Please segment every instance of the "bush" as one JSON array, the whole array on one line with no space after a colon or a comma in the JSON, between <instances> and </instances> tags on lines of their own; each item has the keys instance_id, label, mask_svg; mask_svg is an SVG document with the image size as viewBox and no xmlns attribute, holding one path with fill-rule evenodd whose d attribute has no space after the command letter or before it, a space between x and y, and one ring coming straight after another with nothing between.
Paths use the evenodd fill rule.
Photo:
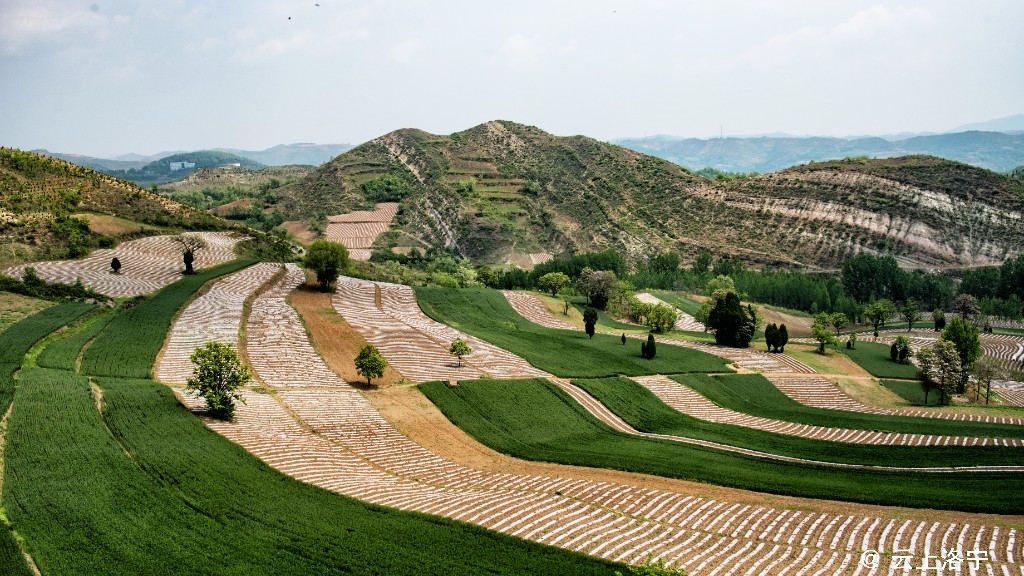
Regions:
<instances>
[{"instance_id":1,"label":"bush","mask_svg":"<svg viewBox=\"0 0 1024 576\"><path fill-rule=\"evenodd\" d=\"M656 346L653 334L649 334L648 339L645 343L641 342L641 357L648 359L653 359L656 354Z\"/></svg>"}]
</instances>

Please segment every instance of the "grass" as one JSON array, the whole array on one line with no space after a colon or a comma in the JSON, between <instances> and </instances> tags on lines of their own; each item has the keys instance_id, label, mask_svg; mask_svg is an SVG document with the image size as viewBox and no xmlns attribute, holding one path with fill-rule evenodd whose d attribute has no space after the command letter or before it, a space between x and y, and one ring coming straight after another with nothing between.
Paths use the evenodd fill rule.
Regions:
<instances>
[{"instance_id":1,"label":"grass","mask_svg":"<svg viewBox=\"0 0 1024 576\"><path fill-rule=\"evenodd\" d=\"M964 436L1024 438L1024 426L1017 426L991 423L954 421L942 419L878 415L810 407L799 403L782 393L769 381L759 374L721 375L712 376L695 374L672 376L674 380L693 389L718 405L742 413L778 420L819 426L901 433Z\"/></svg>"},{"instance_id":2,"label":"grass","mask_svg":"<svg viewBox=\"0 0 1024 576\"><path fill-rule=\"evenodd\" d=\"M235 260L200 272L192 276L186 276L163 289L155 296L117 315L82 355L82 370L85 374L134 378L150 378L153 365L170 327L174 315L193 293L209 280L240 269L252 264L253 260Z\"/></svg>"},{"instance_id":3,"label":"grass","mask_svg":"<svg viewBox=\"0 0 1024 576\"><path fill-rule=\"evenodd\" d=\"M4 330L16 322L54 304L52 302L17 294L0 292L0 331Z\"/></svg>"},{"instance_id":4,"label":"grass","mask_svg":"<svg viewBox=\"0 0 1024 576\"><path fill-rule=\"evenodd\" d=\"M1024 477L1017 473L937 473L834 469L810 464L780 462L681 444L670 440L642 438L617 432L595 418L552 383L541 379L523 380L486 380L464 381L454 388L440 382L423 383L420 388L447 417L477 440L500 452L529 460L630 471L793 496L847 500L875 504L1015 514L1024 506Z\"/></svg>"},{"instance_id":5,"label":"grass","mask_svg":"<svg viewBox=\"0 0 1024 576\"><path fill-rule=\"evenodd\" d=\"M58 340L46 346L40 353L35 362L39 367L69 370L75 370L77 361L84 347L100 334L111 320L116 316L116 310L110 310L87 320L75 329Z\"/></svg>"},{"instance_id":6,"label":"grass","mask_svg":"<svg viewBox=\"0 0 1024 576\"><path fill-rule=\"evenodd\" d=\"M840 352L848 356L870 374L878 378L901 379L914 379L917 375L917 368L911 364L900 364L892 361L890 357L890 346L878 343L860 341L856 345L856 349L849 350L844 347L839 348Z\"/></svg>"},{"instance_id":7,"label":"grass","mask_svg":"<svg viewBox=\"0 0 1024 576\"><path fill-rule=\"evenodd\" d=\"M1015 465L1021 462L1020 448L1012 447L970 447L942 446L924 447L871 445L816 440L758 430L742 426L709 422L686 415L668 406L644 387L626 378L606 378L573 381L639 431L705 440L785 456L820 461L879 466L902 467L982 466Z\"/></svg>"},{"instance_id":8,"label":"grass","mask_svg":"<svg viewBox=\"0 0 1024 576\"><path fill-rule=\"evenodd\" d=\"M601 377L621 374L632 375L696 372L726 372L726 361L706 353L677 346L658 345L656 358L648 361L639 356L640 341L630 338L624 346L618 336L598 334L591 339L583 332L544 328L527 320L514 311L499 291L487 289L416 288L417 299L423 311L434 319L487 341L522 357L536 367L561 377Z\"/></svg>"},{"instance_id":9,"label":"grass","mask_svg":"<svg viewBox=\"0 0 1024 576\"><path fill-rule=\"evenodd\" d=\"M68 369L23 368L19 374L17 393L7 431L3 496L7 516L43 574L101 575L111 573L111 565L124 574L329 574L612 574L619 565L572 552L525 541L450 520L371 505L311 486L283 475L210 429L178 402L170 389L149 380L102 377L92 379ZM84 343L84 334L99 330L98 341L124 325L119 320L138 308L114 312L117 316L104 325L103 317L51 344L38 356L66 366L75 342ZM31 573L5 561L19 553L11 532L0 529L0 560L19 575ZM156 311L182 300L179 290L163 290L149 300ZM124 360L139 366L152 360L144 347L127 348ZM20 330L22 354L51 329L38 328L32 337ZM102 412L90 388L94 385L102 392ZM0 356L15 358L18 352L5 345ZM52 317L46 328L77 316Z\"/></svg>"},{"instance_id":10,"label":"grass","mask_svg":"<svg viewBox=\"0 0 1024 576\"><path fill-rule=\"evenodd\" d=\"M681 296L671 292L655 290L649 292L653 295L665 302L692 316L694 316L701 305L701 303L693 299Z\"/></svg>"},{"instance_id":11,"label":"grass","mask_svg":"<svg viewBox=\"0 0 1024 576\"><path fill-rule=\"evenodd\" d=\"M909 402L913 405L920 406L941 406L940 400L941 396L939 390L934 389L929 392L927 405L925 402L925 395L920 381L894 380L884 379L880 381L881 385L888 389Z\"/></svg>"}]
</instances>

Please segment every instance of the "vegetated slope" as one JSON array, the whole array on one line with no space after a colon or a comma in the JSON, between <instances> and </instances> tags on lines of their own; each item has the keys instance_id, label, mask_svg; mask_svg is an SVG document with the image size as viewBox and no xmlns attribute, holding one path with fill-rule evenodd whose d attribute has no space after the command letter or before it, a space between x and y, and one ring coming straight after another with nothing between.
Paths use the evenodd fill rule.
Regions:
<instances>
[{"instance_id":1,"label":"vegetated slope","mask_svg":"<svg viewBox=\"0 0 1024 576\"><path fill-rule=\"evenodd\" d=\"M1024 181L1024 165L1018 166L1009 172L1008 175L1012 179L1020 181Z\"/></svg>"},{"instance_id":2,"label":"vegetated slope","mask_svg":"<svg viewBox=\"0 0 1024 576\"><path fill-rule=\"evenodd\" d=\"M168 191L172 193L189 192L201 192L208 189L226 188L234 186L242 190L256 189L256 186L270 184L274 179L283 182L297 180L304 177L313 171L314 167L307 165L288 165L286 166L271 166L260 169L254 169L232 166L201 168L191 173L182 180L165 185L160 187L161 192Z\"/></svg>"},{"instance_id":3,"label":"vegetated slope","mask_svg":"<svg viewBox=\"0 0 1024 576\"><path fill-rule=\"evenodd\" d=\"M709 182L667 161L581 136L557 137L535 128L505 121L494 121L445 137L407 128L382 136L335 158L293 185L282 188L279 206L288 218L311 218L362 208L375 201L401 200L400 233L387 237L392 244L448 246L480 262L504 262L516 253L618 249L632 259L671 249L690 257L703 249L732 254L754 263L831 268L858 251L891 253L909 265L963 265L995 263L1019 252L1024 231L1021 221L1024 187L1007 177L959 163L918 156L885 160L834 161L731 182Z\"/></svg>"},{"instance_id":4,"label":"vegetated slope","mask_svg":"<svg viewBox=\"0 0 1024 576\"><path fill-rule=\"evenodd\" d=\"M638 139L617 139L612 142L634 150L666 159L692 169L711 168L734 172L768 172L811 161L822 161L862 155L878 158L887 158L905 155L926 154L961 162L996 171L1006 171L1019 164L1024 156L1024 134L1010 134L1001 132L970 130L956 133L919 136L896 140L878 137L849 138L815 137L736 137L703 139L660 136Z\"/></svg>"},{"instance_id":5,"label":"vegetated slope","mask_svg":"<svg viewBox=\"0 0 1024 576\"><path fill-rule=\"evenodd\" d=\"M0 260L10 260L15 251L21 259L73 257L81 256L90 248L112 244L113 240L90 231L85 220L69 217L77 213L90 212L111 215L135 222L189 229L220 228L219 221L209 215L143 189L133 184L59 159L13 149L0 148L0 242L8 245Z\"/></svg>"}]
</instances>

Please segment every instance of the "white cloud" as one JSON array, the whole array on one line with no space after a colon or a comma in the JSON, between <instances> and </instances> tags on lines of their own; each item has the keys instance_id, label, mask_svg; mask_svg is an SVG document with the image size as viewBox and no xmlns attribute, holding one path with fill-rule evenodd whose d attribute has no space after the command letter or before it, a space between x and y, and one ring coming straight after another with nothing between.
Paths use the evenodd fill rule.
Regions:
<instances>
[{"instance_id":1,"label":"white cloud","mask_svg":"<svg viewBox=\"0 0 1024 576\"><path fill-rule=\"evenodd\" d=\"M498 49L498 56L510 66L514 67L527 68L532 67L540 60L544 50L539 40L535 37L530 37L520 34L514 34L506 39L505 43Z\"/></svg>"},{"instance_id":2,"label":"white cloud","mask_svg":"<svg viewBox=\"0 0 1024 576\"><path fill-rule=\"evenodd\" d=\"M239 49L233 53L231 60L249 65L255 64L270 58L274 58L299 51L307 45L309 39L307 34L299 33L290 37L282 38L271 38L254 47Z\"/></svg>"},{"instance_id":3,"label":"white cloud","mask_svg":"<svg viewBox=\"0 0 1024 576\"><path fill-rule=\"evenodd\" d=\"M891 9L885 5L877 4L858 12L846 20L830 27L818 25L804 26L793 32L772 37L763 43L752 47L744 53L742 59L749 63L760 66L784 65L796 61L814 60L819 61L830 59L837 51L851 48L875 53L883 48L882 44L890 42L903 43L904 38L916 28L927 26L932 20L931 12L923 8L906 8L901 6Z\"/></svg>"},{"instance_id":4,"label":"white cloud","mask_svg":"<svg viewBox=\"0 0 1024 576\"><path fill-rule=\"evenodd\" d=\"M53 38L85 19L96 18L94 14L84 10L70 10L49 3L35 2L5 2L0 5L0 45L4 53L14 53L33 43Z\"/></svg>"},{"instance_id":5,"label":"white cloud","mask_svg":"<svg viewBox=\"0 0 1024 576\"><path fill-rule=\"evenodd\" d=\"M423 44L418 38L413 38L392 46L391 49L391 56L396 61L405 64L411 63L422 50Z\"/></svg>"}]
</instances>

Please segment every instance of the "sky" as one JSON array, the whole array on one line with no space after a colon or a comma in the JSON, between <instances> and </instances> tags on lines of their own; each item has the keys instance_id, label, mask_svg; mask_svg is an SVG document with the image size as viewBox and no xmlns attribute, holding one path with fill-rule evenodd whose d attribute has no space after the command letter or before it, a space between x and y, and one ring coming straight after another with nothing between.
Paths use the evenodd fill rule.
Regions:
<instances>
[{"instance_id":1,"label":"sky","mask_svg":"<svg viewBox=\"0 0 1024 576\"><path fill-rule=\"evenodd\" d=\"M497 118L532 125L558 135L582 134L603 140L661 134L694 137L780 133L841 136L936 131L1024 112L1024 3L1019 0L909 0L904 2L837 0L700 1L638 0L537 1L235 0L0 0L0 145L103 157L222 147L259 150L279 144L302 142L357 144L403 127L447 135Z\"/></svg>"}]
</instances>

